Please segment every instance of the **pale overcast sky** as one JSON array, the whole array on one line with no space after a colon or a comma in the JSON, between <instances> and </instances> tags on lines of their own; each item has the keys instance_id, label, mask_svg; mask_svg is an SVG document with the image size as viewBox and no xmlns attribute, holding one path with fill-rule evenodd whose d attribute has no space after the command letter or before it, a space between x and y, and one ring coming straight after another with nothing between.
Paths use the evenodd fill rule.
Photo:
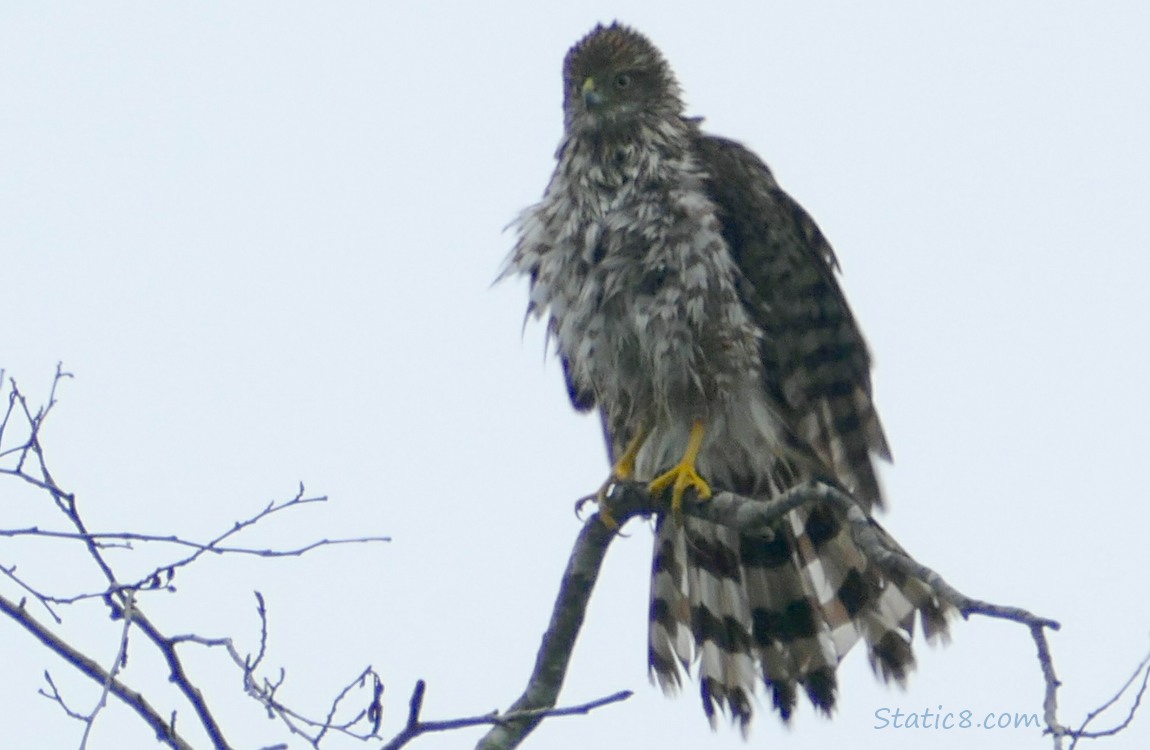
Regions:
<instances>
[{"instance_id":1,"label":"pale overcast sky","mask_svg":"<svg viewBox=\"0 0 1150 750\"><path fill-rule=\"evenodd\" d=\"M1150 184L1150 11L1142 2L519 3L47 2L0 4L0 367L39 403L60 360L71 373L44 439L58 481L78 496L92 528L206 536L305 485L332 500L254 531L251 546L289 545L329 536L392 535L392 544L322 550L300 560L210 559L180 575L178 595L155 594L143 602L167 631L235 636L245 650L258 644L252 590L266 594L271 622L268 664L288 670L282 698L313 713L369 662L386 679L385 734L399 731L414 680L427 679L426 719L451 718L505 708L523 688L578 526L571 503L601 483L607 469L596 420L574 414L537 324L521 335L525 288L491 283L514 238L503 227L546 186L561 130L561 57L597 21L623 20L650 36L677 70L691 113L705 116L707 129L750 144L826 231L842 261L845 289L876 356L876 398L898 461L883 473L891 508L881 519L905 547L968 594L1061 620L1051 642L1062 681L1062 719L1075 722L1111 695L1150 646L1150 602L1146 599L1150 362L1146 354ZM876 683L860 650L842 664L839 712L828 722L803 705L788 730L764 709L746 746L734 729L709 730L693 682L673 701L648 684L645 664L650 531L635 521L608 556L560 702L571 704L632 688L634 698L585 717L548 720L524 747L739 747L1048 748L1037 730L876 730L878 709L1041 713L1042 684L1031 641L1022 626L982 619L955 623L949 648L916 647L920 665L905 692ZM36 693L46 667L81 709L99 693L9 621L0 619L0 722L3 747L78 747L81 727ZM190 656L239 748L292 740L243 696L221 654ZM99 586L66 545L0 542L0 563L63 595ZM119 626L95 608L66 610L66 634L107 663L115 652ZM145 726L116 704L96 724L91 749L155 746ZM45 501L0 480L0 528L50 522ZM137 686L162 684L162 669L139 643L124 679ZM1150 744L1150 715L1099 748L1141 748ZM417 739L418 750L471 747L480 729Z\"/></svg>"}]
</instances>

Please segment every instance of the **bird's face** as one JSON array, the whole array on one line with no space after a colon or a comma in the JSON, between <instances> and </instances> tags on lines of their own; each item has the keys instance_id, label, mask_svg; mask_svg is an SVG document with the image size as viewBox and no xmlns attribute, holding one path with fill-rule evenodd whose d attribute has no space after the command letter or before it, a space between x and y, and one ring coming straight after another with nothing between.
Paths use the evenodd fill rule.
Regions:
<instances>
[{"instance_id":1,"label":"bird's face","mask_svg":"<svg viewBox=\"0 0 1150 750\"><path fill-rule=\"evenodd\" d=\"M665 61L645 37L627 28L617 25L598 27L571 49L564 66L565 93L564 104L568 127L583 130L619 132L637 127L646 115L664 116L669 112L678 113L681 108L677 86Z\"/></svg>"},{"instance_id":2,"label":"bird's face","mask_svg":"<svg viewBox=\"0 0 1150 750\"><path fill-rule=\"evenodd\" d=\"M660 101L661 85L653 71L627 66L625 62L621 67L608 62L579 73L573 80L569 81L568 102L575 116L607 122L625 123L643 112L652 109Z\"/></svg>"}]
</instances>

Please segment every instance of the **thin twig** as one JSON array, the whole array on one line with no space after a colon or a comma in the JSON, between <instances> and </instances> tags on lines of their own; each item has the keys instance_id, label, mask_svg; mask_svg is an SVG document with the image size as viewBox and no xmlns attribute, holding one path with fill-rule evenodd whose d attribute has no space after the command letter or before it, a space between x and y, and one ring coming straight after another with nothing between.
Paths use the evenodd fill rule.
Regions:
<instances>
[{"instance_id":1,"label":"thin twig","mask_svg":"<svg viewBox=\"0 0 1150 750\"><path fill-rule=\"evenodd\" d=\"M339 691L333 700L324 719L313 719L281 703L275 695L286 677L281 669L276 681L258 679L256 671L266 656L267 648L268 617L265 598L256 591L257 611L260 621L260 640L257 655L242 656L231 638L211 638L195 634L184 634L173 636L169 639L174 645L189 643L211 648L223 648L241 672L245 692L264 707L268 718L277 719L294 735L306 740L312 747L318 747L331 731L362 741L378 738L379 723L382 717L382 680L371 666L367 667ZM366 706L349 719L340 721L335 718L340 706L356 688L367 688L369 680L371 684L371 697ZM364 721L369 722L370 731L356 730L357 726Z\"/></svg>"},{"instance_id":2,"label":"thin twig","mask_svg":"<svg viewBox=\"0 0 1150 750\"><path fill-rule=\"evenodd\" d=\"M1072 739L1069 750L1073 750L1080 739L1093 739L1115 735L1124 730L1131 724L1140 705L1150 680L1150 654L1148 654L1138 666L1131 676L1117 692L1104 704L1090 712L1084 720L1079 729L1072 732ZM1126 717L1122 722L1109 729L1089 732L1085 731L1090 722L1113 706L1138 678L1140 673L1142 677L1142 681L1134 700Z\"/></svg>"},{"instance_id":3,"label":"thin twig","mask_svg":"<svg viewBox=\"0 0 1150 750\"><path fill-rule=\"evenodd\" d=\"M26 628L45 644L103 687L100 698L92 712L83 714L70 709L48 676L51 693L43 693L86 722L82 748L110 693L126 703L150 724L160 739L181 750L188 746L176 732L176 710L165 720L141 695L124 686L117 676L126 662L128 637L133 627L165 659L171 682L192 708L198 723L216 750L227 750L230 746L205 696L191 680L178 650L184 645L224 646L243 674L245 690L262 703L267 711L316 747L327 733L337 731L363 740L375 737L381 715L382 681L370 666L339 692L327 710L327 720L307 718L281 704L274 695L285 679L282 669L278 681L259 680L254 673L266 655L268 629L265 603L257 591L260 621L260 651L256 657L241 657L230 639L210 639L192 635L167 637L141 609L138 594L163 587L170 590L175 569L191 564L207 553L272 557L298 556L329 545L384 541L388 538L324 539L291 549L251 548L224 542L278 512L325 501L327 497L305 497L302 483L296 495L287 501L274 501L205 542L191 541L177 535L163 536L128 532L94 533L87 528L75 495L62 490L49 470L40 434L55 405L58 384L69 375L58 365L47 404L34 411L13 381L7 408L0 420L0 440L11 440L17 418L27 424L19 446L0 445L0 460L6 460L0 476L11 476L47 493L73 530L31 528L0 530L0 536L50 538L80 541L106 582L105 590L83 594L66 599L41 592L15 575L15 566L2 566L3 574L34 596L58 623L63 621L52 606L99 598L114 617L125 620L114 663L106 669L74 649L32 617L23 605L3 600L1 610ZM177 560L157 567L136 582L121 582L105 552L110 549L132 549L133 543L162 543L190 548L192 552ZM357 685L369 691L371 701L350 720L337 722L335 716ZM370 734L352 731L363 720L373 728ZM297 725L310 727L304 732Z\"/></svg>"},{"instance_id":4,"label":"thin twig","mask_svg":"<svg viewBox=\"0 0 1150 750\"><path fill-rule=\"evenodd\" d=\"M403 729L380 750L398 750L415 738L426 733L453 730L475 726L492 725L498 727L532 722L536 725L541 719L575 715L584 715L597 708L628 699L634 693L626 690L589 702L569 707L527 709L500 714L496 711L473 717L441 721L422 721L420 717L426 686L423 680L417 680L409 704L408 719Z\"/></svg>"},{"instance_id":5,"label":"thin twig","mask_svg":"<svg viewBox=\"0 0 1150 750\"><path fill-rule=\"evenodd\" d=\"M182 738L168 722L163 718L143 695L125 685L92 659L58 637L21 607L0 596L0 611L22 626L50 650L63 658L82 673L101 685L109 684L109 690L141 717L152 729L159 740L175 750L192 750L192 746Z\"/></svg>"},{"instance_id":6,"label":"thin twig","mask_svg":"<svg viewBox=\"0 0 1150 750\"><path fill-rule=\"evenodd\" d=\"M108 697L111 693L112 683L122 668L126 665L129 637L134 615L134 597L131 593L126 597L127 605L122 613L123 625L116 655L102 687L99 699L89 714L86 718L84 731L80 743L80 750L85 750L91 732L94 727L97 716L107 704Z\"/></svg>"},{"instance_id":7,"label":"thin twig","mask_svg":"<svg viewBox=\"0 0 1150 750\"><path fill-rule=\"evenodd\" d=\"M44 608L57 624L62 624L63 620L55 610L52 605L51 597L46 596L31 586L16 575L16 565L10 567L0 566L0 573L2 573L37 600Z\"/></svg>"},{"instance_id":8,"label":"thin twig","mask_svg":"<svg viewBox=\"0 0 1150 750\"><path fill-rule=\"evenodd\" d=\"M87 542L93 540L101 544L118 541L166 544L187 547L204 552L265 557L287 557L300 556L320 547L351 544L386 542L392 541L390 536L374 536L330 539L326 538L297 547L282 549L224 546L211 542L200 542L183 538L176 535L157 535L133 532L93 532L86 536L75 532L54 531L34 526L16 529L0 529L0 537L18 537L29 536L41 538L52 538ZM327 498L309 498L299 502L323 501ZM255 522L267 514L266 510L257 515ZM135 548L125 545L118 548L130 550ZM277 506L276 511L287 506Z\"/></svg>"}]
</instances>

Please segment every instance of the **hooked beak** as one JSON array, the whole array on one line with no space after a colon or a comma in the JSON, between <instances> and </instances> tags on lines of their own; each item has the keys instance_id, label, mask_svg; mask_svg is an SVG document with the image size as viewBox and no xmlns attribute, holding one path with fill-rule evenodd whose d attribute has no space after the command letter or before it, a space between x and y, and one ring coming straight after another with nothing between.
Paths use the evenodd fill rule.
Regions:
<instances>
[{"instance_id":1,"label":"hooked beak","mask_svg":"<svg viewBox=\"0 0 1150 750\"><path fill-rule=\"evenodd\" d=\"M603 101L603 97L595 88L595 83L593 77L586 78L581 87L581 91L585 105L589 108L594 108L600 105Z\"/></svg>"}]
</instances>

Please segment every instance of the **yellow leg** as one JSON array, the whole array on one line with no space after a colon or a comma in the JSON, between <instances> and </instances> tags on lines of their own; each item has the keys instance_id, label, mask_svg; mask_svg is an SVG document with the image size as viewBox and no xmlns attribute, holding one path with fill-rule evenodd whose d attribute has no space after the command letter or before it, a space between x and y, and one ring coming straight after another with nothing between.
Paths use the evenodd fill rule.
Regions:
<instances>
[{"instance_id":1,"label":"yellow leg","mask_svg":"<svg viewBox=\"0 0 1150 750\"><path fill-rule=\"evenodd\" d=\"M608 478L595 495L600 509L599 514L602 521L608 528L613 530L618 529L619 525L615 520L605 502L608 490L615 481L629 479L633 476L636 458L647 436L647 430L639 429L627 445L624 451L617 459Z\"/></svg>"},{"instance_id":2,"label":"yellow leg","mask_svg":"<svg viewBox=\"0 0 1150 750\"><path fill-rule=\"evenodd\" d=\"M629 479L634 475L635 461L640 450L647 436L646 430L639 430L626 447L622 455L617 459L612 471L612 479Z\"/></svg>"},{"instance_id":3,"label":"yellow leg","mask_svg":"<svg viewBox=\"0 0 1150 750\"><path fill-rule=\"evenodd\" d=\"M711 498L712 492L709 486L698 473L695 466L705 433L705 429L701 421L696 420L692 426L687 447L679 463L669 471L657 477L649 483L648 490L653 495L662 494L668 487L672 487L672 509L677 518L680 514L683 494L687 487L693 487L699 499L705 500Z\"/></svg>"}]
</instances>

